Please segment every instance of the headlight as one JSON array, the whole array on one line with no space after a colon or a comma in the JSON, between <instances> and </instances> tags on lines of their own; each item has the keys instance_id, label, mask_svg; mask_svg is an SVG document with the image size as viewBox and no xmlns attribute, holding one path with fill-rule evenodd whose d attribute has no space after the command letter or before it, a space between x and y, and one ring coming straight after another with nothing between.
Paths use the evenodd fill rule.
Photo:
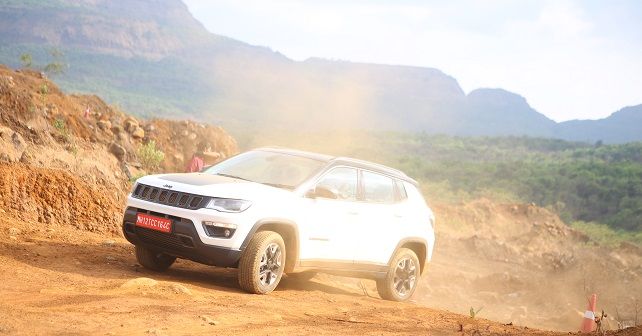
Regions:
<instances>
[{"instance_id":1,"label":"headlight","mask_svg":"<svg viewBox=\"0 0 642 336\"><path fill-rule=\"evenodd\" d=\"M230 212L237 213L242 212L249 208L252 203L246 200L231 199L219 198L212 198L206 206L206 208L215 210L223 212Z\"/></svg>"}]
</instances>

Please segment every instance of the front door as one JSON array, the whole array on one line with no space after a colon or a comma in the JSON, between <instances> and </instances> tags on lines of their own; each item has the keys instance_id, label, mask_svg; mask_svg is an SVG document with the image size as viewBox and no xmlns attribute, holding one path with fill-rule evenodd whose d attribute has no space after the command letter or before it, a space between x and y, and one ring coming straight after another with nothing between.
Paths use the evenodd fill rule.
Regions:
<instances>
[{"instance_id":1,"label":"front door","mask_svg":"<svg viewBox=\"0 0 642 336\"><path fill-rule=\"evenodd\" d=\"M322 188L331 192L331 194L304 199L306 213L303 212L301 221L305 221L304 225L300 225L301 244L300 253L301 266L307 266L325 268L349 268L352 264L355 252L358 247L354 242L353 238L356 231L359 214L357 201L358 187L358 173L356 169L347 167L335 167L330 170L319 179L314 188L318 191Z\"/></svg>"}]
</instances>

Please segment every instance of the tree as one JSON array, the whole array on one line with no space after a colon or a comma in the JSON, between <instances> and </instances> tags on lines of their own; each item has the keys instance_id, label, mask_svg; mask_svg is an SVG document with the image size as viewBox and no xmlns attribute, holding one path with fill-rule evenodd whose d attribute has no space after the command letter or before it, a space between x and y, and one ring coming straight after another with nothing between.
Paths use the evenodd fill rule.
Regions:
<instances>
[{"instance_id":1,"label":"tree","mask_svg":"<svg viewBox=\"0 0 642 336\"><path fill-rule=\"evenodd\" d=\"M63 74L67 65L64 62L64 56L63 52L56 48L52 48L49 53L52 57L52 61L44 67L43 71L51 75Z\"/></svg>"},{"instance_id":2,"label":"tree","mask_svg":"<svg viewBox=\"0 0 642 336\"><path fill-rule=\"evenodd\" d=\"M33 58L32 60L32 55L28 53L24 53L20 56L20 60L24 68L30 68L32 65Z\"/></svg>"}]
</instances>

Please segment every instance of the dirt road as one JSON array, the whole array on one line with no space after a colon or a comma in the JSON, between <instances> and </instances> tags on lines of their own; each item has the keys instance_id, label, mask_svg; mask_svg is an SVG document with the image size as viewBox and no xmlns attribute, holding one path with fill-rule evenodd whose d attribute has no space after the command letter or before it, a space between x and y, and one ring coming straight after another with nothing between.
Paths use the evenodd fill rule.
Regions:
<instances>
[{"instance_id":1,"label":"dirt road","mask_svg":"<svg viewBox=\"0 0 642 336\"><path fill-rule=\"evenodd\" d=\"M251 295L241 292L237 285L234 270L213 268L179 260L166 274L151 273L137 265L130 245L121 238L106 238L102 235L61 227L47 229L34 223L0 220L0 259L0 333L20 335L45 334L82 334L105 335L144 334L169 335L205 334L366 334L370 335L405 334L457 335L472 334L556 335L557 333L532 330L522 327L508 326L482 319L471 319L462 315L427 308L411 303L394 303L381 300L370 290L370 298L357 286L358 282L323 276L306 283L285 278L277 291L267 296ZM11 227L21 232L12 231L13 238L6 234Z\"/></svg>"}]
</instances>

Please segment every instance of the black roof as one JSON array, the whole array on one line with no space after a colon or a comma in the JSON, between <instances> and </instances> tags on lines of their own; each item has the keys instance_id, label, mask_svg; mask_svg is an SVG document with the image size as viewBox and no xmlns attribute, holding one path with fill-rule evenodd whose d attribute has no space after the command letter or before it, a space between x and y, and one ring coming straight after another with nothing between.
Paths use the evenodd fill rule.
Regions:
<instances>
[{"instance_id":1,"label":"black roof","mask_svg":"<svg viewBox=\"0 0 642 336\"><path fill-rule=\"evenodd\" d=\"M404 173L402 171L379 164L363 160L345 157L335 157L328 155L311 152L275 147L269 147L267 148L260 148L256 150L269 151L304 157L319 161L326 162L330 165L334 166L339 165L344 165L369 170L383 174L406 181L413 184L418 185L417 181L409 177Z\"/></svg>"}]
</instances>

